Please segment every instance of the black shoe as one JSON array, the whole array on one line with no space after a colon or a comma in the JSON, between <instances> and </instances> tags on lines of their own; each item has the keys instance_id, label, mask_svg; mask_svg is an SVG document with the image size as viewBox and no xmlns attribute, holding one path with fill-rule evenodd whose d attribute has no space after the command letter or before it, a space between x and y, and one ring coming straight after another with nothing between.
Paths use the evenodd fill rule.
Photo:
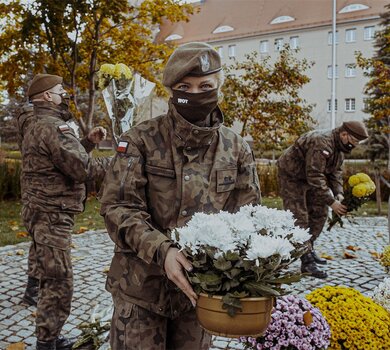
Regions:
<instances>
[{"instance_id":1,"label":"black shoe","mask_svg":"<svg viewBox=\"0 0 390 350\"><path fill-rule=\"evenodd\" d=\"M56 350L56 341L47 341L49 342L40 341L38 340L36 344L36 350Z\"/></svg>"},{"instance_id":2,"label":"black shoe","mask_svg":"<svg viewBox=\"0 0 390 350\"><path fill-rule=\"evenodd\" d=\"M322 279L327 278L327 273L318 269L318 268L311 253L311 252L304 254L301 258L301 263L302 261L301 267L301 271L302 273L306 273L313 277Z\"/></svg>"},{"instance_id":3,"label":"black shoe","mask_svg":"<svg viewBox=\"0 0 390 350\"><path fill-rule=\"evenodd\" d=\"M76 341L76 339L70 339L61 335L57 337L55 345L56 345L56 350L71 350L73 346Z\"/></svg>"},{"instance_id":4,"label":"black shoe","mask_svg":"<svg viewBox=\"0 0 390 350\"><path fill-rule=\"evenodd\" d=\"M322 258L318 255L317 254L315 250L312 250L311 254L314 259L315 263L323 265L326 265L327 264L327 260L323 258Z\"/></svg>"},{"instance_id":5,"label":"black shoe","mask_svg":"<svg viewBox=\"0 0 390 350\"><path fill-rule=\"evenodd\" d=\"M23 298L22 297L23 302L31 306L37 306L38 299L39 285L39 280L33 277L29 276L27 281L27 285Z\"/></svg>"}]
</instances>

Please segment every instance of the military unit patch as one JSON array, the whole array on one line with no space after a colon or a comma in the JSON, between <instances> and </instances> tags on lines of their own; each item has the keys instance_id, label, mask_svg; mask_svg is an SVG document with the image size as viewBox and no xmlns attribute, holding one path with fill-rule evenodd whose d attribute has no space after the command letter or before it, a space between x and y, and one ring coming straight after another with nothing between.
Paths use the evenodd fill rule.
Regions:
<instances>
[{"instance_id":1,"label":"military unit patch","mask_svg":"<svg viewBox=\"0 0 390 350\"><path fill-rule=\"evenodd\" d=\"M120 141L117 147L117 152L122 153L126 153L129 143L124 141Z\"/></svg>"},{"instance_id":2,"label":"military unit patch","mask_svg":"<svg viewBox=\"0 0 390 350\"><path fill-rule=\"evenodd\" d=\"M66 124L62 124L64 125L60 125L58 128L62 133L65 132L70 131L70 127Z\"/></svg>"}]
</instances>

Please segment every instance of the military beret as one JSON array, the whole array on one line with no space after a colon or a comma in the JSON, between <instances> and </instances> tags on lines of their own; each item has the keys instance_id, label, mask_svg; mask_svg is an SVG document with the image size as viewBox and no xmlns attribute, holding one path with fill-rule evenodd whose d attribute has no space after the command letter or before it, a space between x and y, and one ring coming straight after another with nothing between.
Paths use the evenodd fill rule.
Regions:
<instances>
[{"instance_id":1,"label":"military beret","mask_svg":"<svg viewBox=\"0 0 390 350\"><path fill-rule=\"evenodd\" d=\"M164 70L163 77L163 86L170 87L179 82L184 77L188 75L193 76L205 76L219 71L222 69L220 56L216 50L211 46L205 43L199 42L191 42L180 46L173 52L168 61Z\"/></svg>"},{"instance_id":2,"label":"military beret","mask_svg":"<svg viewBox=\"0 0 390 350\"><path fill-rule=\"evenodd\" d=\"M63 78L59 76L55 75L45 74L39 74L35 75L31 82L27 92L28 97L31 97L37 94L41 93L50 89L58 84L62 84L63 80Z\"/></svg>"},{"instance_id":3,"label":"military beret","mask_svg":"<svg viewBox=\"0 0 390 350\"><path fill-rule=\"evenodd\" d=\"M357 121L347 121L349 122L345 122L342 124L342 128L346 131L352 136L359 140L364 140L369 137L367 130L363 122Z\"/></svg>"}]
</instances>

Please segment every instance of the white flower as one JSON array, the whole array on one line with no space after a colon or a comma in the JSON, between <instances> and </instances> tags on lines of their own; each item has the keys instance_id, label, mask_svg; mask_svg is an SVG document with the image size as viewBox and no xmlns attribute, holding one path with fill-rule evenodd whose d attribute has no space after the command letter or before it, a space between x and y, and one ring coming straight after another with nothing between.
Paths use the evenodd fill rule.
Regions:
<instances>
[{"instance_id":1,"label":"white flower","mask_svg":"<svg viewBox=\"0 0 390 350\"><path fill-rule=\"evenodd\" d=\"M385 278L384 281L379 284L374 290L372 298L374 302L375 302L383 307L389 312L390 312L390 278Z\"/></svg>"},{"instance_id":2,"label":"white flower","mask_svg":"<svg viewBox=\"0 0 390 350\"><path fill-rule=\"evenodd\" d=\"M290 259L290 252L295 249L293 246L287 239L256 235L255 237L252 237L251 243L251 247L247 251L247 256L249 260L260 258L264 259L276 254L281 256L282 259Z\"/></svg>"}]
</instances>

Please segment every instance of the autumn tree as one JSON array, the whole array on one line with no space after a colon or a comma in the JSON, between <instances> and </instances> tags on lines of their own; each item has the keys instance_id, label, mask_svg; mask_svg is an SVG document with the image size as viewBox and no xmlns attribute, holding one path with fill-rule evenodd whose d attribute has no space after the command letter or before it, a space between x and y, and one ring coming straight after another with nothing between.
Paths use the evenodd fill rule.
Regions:
<instances>
[{"instance_id":1,"label":"autumn tree","mask_svg":"<svg viewBox=\"0 0 390 350\"><path fill-rule=\"evenodd\" d=\"M365 70L365 75L370 78L365 87L365 92L367 95L365 112L371 115L366 121L367 126L371 133L368 143L368 150L371 160L387 157L388 161L388 168L390 171L390 155L389 151L390 145L390 5L386 5L388 11L380 15L382 16L381 26L384 28L376 33L375 42L376 51L374 57L370 58L365 58L359 53L357 56L358 65Z\"/></svg>"},{"instance_id":2,"label":"autumn tree","mask_svg":"<svg viewBox=\"0 0 390 350\"><path fill-rule=\"evenodd\" d=\"M43 0L29 1L11 0L0 4L0 50L2 54L0 61L0 81L4 81L5 89L10 97L24 99L26 82L30 80L34 74L41 72L61 75L74 97L74 107L81 129L85 133L92 127L96 106L97 89L96 84L96 74L102 63L125 63L150 81L158 82L157 76L164 62L172 50L168 45L154 42L155 33L161 21L165 18L173 22L188 19L187 16L193 12L192 6L173 0L147 0L139 1L117 0L67 0L61 1Z\"/></svg>"},{"instance_id":3,"label":"autumn tree","mask_svg":"<svg viewBox=\"0 0 390 350\"><path fill-rule=\"evenodd\" d=\"M256 52L246 55L246 60L242 62L237 62L227 67L227 74L223 90L224 98L222 105L226 119L226 124L231 125L235 120L242 123L241 136L251 135L254 141L254 147L261 150L274 149L280 149L286 146L287 141L309 130L314 121L310 115L313 106L309 104L299 96L299 90L311 80L303 73L313 65L305 59L299 60L293 56L292 51L287 47L281 51L277 60L271 65L270 58L260 59Z\"/></svg>"}]
</instances>

